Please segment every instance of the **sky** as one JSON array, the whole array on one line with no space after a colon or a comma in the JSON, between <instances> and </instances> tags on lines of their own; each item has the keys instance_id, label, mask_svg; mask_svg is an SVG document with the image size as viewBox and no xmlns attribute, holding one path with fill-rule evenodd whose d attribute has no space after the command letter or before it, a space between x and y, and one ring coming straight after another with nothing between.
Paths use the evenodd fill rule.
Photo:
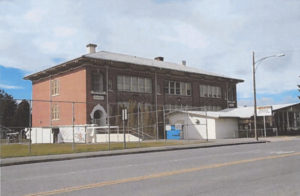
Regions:
<instances>
[{"instance_id":1,"label":"sky","mask_svg":"<svg viewBox=\"0 0 300 196\"><path fill-rule=\"evenodd\" d=\"M259 63L256 72L257 101L259 105L266 105L299 102L297 86L300 82L300 0L254 0L250 1L230 0L114 0L107 1L94 0L0 0L0 88L4 90L18 99L31 99L31 82L23 80L24 76L75 58L87 53L85 46L89 43L98 44L97 51L107 51L127 54L152 59L157 56L163 56L165 61L179 63L183 60L187 60L187 65L208 71L245 80L237 85L238 106L253 105L252 68L252 52L254 51L256 61L264 57L284 53L285 57L271 57Z\"/></svg>"}]
</instances>

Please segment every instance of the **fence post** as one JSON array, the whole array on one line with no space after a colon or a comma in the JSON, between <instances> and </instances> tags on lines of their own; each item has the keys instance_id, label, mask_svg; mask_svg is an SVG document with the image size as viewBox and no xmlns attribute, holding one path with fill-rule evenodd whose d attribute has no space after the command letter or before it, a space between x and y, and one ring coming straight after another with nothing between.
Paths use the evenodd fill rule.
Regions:
<instances>
[{"instance_id":1,"label":"fence post","mask_svg":"<svg viewBox=\"0 0 300 196\"><path fill-rule=\"evenodd\" d=\"M109 105L107 104L108 109L107 110L107 116L108 130L108 149L110 152L111 147L110 134L110 116L109 109ZM107 92L108 94L108 91Z\"/></svg>"},{"instance_id":2,"label":"fence post","mask_svg":"<svg viewBox=\"0 0 300 196\"><path fill-rule=\"evenodd\" d=\"M85 125L85 144L87 144L87 127Z\"/></svg>"},{"instance_id":3,"label":"fence post","mask_svg":"<svg viewBox=\"0 0 300 196\"><path fill-rule=\"evenodd\" d=\"M156 122L155 120L156 124L156 141L160 140L159 139L159 135L158 124L158 112L157 101L158 103L157 98L157 74L155 71L155 116Z\"/></svg>"},{"instance_id":4,"label":"fence post","mask_svg":"<svg viewBox=\"0 0 300 196\"><path fill-rule=\"evenodd\" d=\"M109 87L108 82L109 84L108 73L108 67L106 64L106 102L107 116L108 132L108 150L110 150L110 116L109 101L109 89L108 89Z\"/></svg>"},{"instance_id":5,"label":"fence post","mask_svg":"<svg viewBox=\"0 0 300 196\"><path fill-rule=\"evenodd\" d=\"M264 136L266 137L267 136L266 129L266 125L265 116L263 116L264 124Z\"/></svg>"},{"instance_id":6,"label":"fence post","mask_svg":"<svg viewBox=\"0 0 300 196\"><path fill-rule=\"evenodd\" d=\"M164 129L163 127L164 133L164 138L166 144L166 131L165 118L165 113L164 104L163 106L163 125Z\"/></svg>"},{"instance_id":7,"label":"fence post","mask_svg":"<svg viewBox=\"0 0 300 196\"><path fill-rule=\"evenodd\" d=\"M111 148L110 133L110 120L109 119L110 117L108 112L108 148L109 152Z\"/></svg>"},{"instance_id":8,"label":"fence post","mask_svg":"<svg viewBox=\"0 0 300 196\"><path fill-rule=\"evenodd\" d=\"M73 139L72 146L72 150L73 152L75 148L75 144L74 131L74 102L72 102L72 131Z\"/></svg>"},{"instance_id":9,"label":"fence post","mask_svg":"<svg viewBox=\"0 0 300 196\"><path fill-rule=\"evenodd\" d=\"M125 135L126 137L125 130L125 121L123 118L122 122L123 120L123 148L126 149L126 138Z\"/></svg>"},{"instance_id":10,"label":"fence post","mask_svg":"<svg viewBox=\"0 0 300 196\"><path fill-rule=\"evenodd\" d=\"M139 113L140 107L140 103L138 103L138 110L137 115L138 115L137 119L137 123L138 129L137 127L138 132L139 144L139 148L140 146L140 132L139 119Z\"/></svg>"},{"instance_id":11,"label":"fence post","mask_svg":"<svg viewBox=\"0 0 300 196\"><path fill-rule=\"evenodd\" d=\"M206 141L208 141L208 125L207 116L208 118L207 113L207 107L205 107L205 112L206 116L205 114L206 118Z\"/></svg>"},{"instance_id":12,"label":"fence post","mask_svg":"<svg viewBox=\"0 0 300 196\"><path fill-rule=\"evenodd\" d=\"M31 115L32 111L31 113L32 104L32 100L30 100L29 107L29 154L31 154L31 144L32 140L31 135L32 119L31 120L32 116L31 118L32 113Z\"/></svg>"},{"instance_id":13,"label":"fence post","mask_svg":"<svg viewBox=\"0 0 300 196\"><path fill-rule=\"evenodd\" d=\"M188 134L189 130L189 123L190 117L189 119L189 114L187 111L187 135L186 133L188 142L189 140L189 132ZM184 137L184 139L185 139L185 138Z\"/></svg>"},{"instance_id":14,"label":"fence post","mask_svg":"<svg viewBox=\"0 0 300 196\"><path fill-rule=\"evenodd\" d=\"M144 120L143 115L144 109L141 113L141 122L142 134L142 138L144 141Z\"/></svg>"},{"instance_id":15,"label":"fence post","mask_svg":"<svg viewBox=\"0 0 300 196\"><path fill-rule=\"evenodd\" d=\"M123 138L124 136L123 141L124 141L123 146L125 150L126 148L126 140L125 125L125 120L129 119L128 118L127 113L127 109L122 109L122 115L123 129Z\"/></svg>"},{"instance_id":16,"label":"fence post","mask_svg":"<svg viewBox=\"0 0 300 196\"><path fill-rule=\"evenodd\" d=\"M130 124L130 120L129 122L130 116L131 115L130 112L128 115L128 119L126 125L126 129L128 137L130 133L130 127L131 129ZM130 142L130 137L125 140L128 142Z\"/></svg>"}]
</instances>

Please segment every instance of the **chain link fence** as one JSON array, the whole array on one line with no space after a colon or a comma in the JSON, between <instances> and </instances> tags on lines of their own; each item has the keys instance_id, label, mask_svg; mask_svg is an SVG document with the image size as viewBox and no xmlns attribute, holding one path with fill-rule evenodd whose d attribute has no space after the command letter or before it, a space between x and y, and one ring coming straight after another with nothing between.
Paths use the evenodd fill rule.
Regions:
<instances>
[{"instance_id":1,"label":"chain link fence","mask_svg":"<svg viewBox=\"0 0 300 196\"><path fill-rule=\"evenodd\" d=\"M203 108L196 108L180 105L160 105L156 106L147 103L127 102L122 102L106 105L103 101L83 102L36 100L14 100L18 105L22 101L28 105L21 114L14 113L11 119L18 115L18 123L15 119L8 123L8 120L1 118L0 135L2 150L3 153L6 147L14 145L22 146L22 150L32 155L43 154L42 150L50 150L49 154L55 153L56 148L62 148L61 153L65 153L87 151L108 150L148 146L151 143L163 143L174 142L174 138L168 136L166 128L170 127L170 116L180 112L206 110ZM178 141L184 141L189 139L188 134L184 134L184 130L188 130L194 123L191 121L182 121L177 129L180 133L180 137L175 138ZM125 110L127 116L125 120L121 112ZM205 141L208 135L202 137ZM201 126L205 126L204 122ZM106 109L107 105L109 109Z\"/></svg>"},{"instance_id":2,"label":"chain link fence","mask_svg":"<svg viewBox=\"0 0 300 196\"><path fill-rule=\"evenodd\" d=\"M195 140L205 140L217 138L216 132L223 132L223 126L219 124L211 127L212 119L218 119L205 107L195 107L180 105L155 105L147 103L139 103L135 101L121 102L111 104L103 101L99 95L100 100L88 102L77 102L49 100L1 100L0 117L0 131L1 153L6 152L7 145L16 152L20 152L20 156L26 154L34 155L43 154L43 151L52 150L49 154L118 149L140 147L150 145L151 142L160 142L164 143L176 141L183 142ZM254 138L254 130L253 119L236 119L238 123L236 132L230 135L217 136L220 138L235 138L237 137ZM257 124L257 129L258 137L278 136L279 129L277 129L279 121L275 121L277 118L267 117L265 120L259 120ZM21 150L14 146L12 145L22 146Z\"/></svg>"}]
</instances>

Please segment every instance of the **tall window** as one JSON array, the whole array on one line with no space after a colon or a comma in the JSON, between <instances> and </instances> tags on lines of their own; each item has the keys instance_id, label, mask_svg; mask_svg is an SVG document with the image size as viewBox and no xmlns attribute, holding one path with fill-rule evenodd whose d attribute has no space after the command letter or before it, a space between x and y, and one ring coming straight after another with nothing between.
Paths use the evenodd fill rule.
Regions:
<instances>
[{"instance_id":1,"label":"tall window","mask_svg":"<svg viewBox=\"0 0 300 196\"><path fill-rule=\"evenodd\" d=\"M58 104L54 104L53 106L52 104L51 113L51 119L54 120L59 120L60 115L59 114L59 105Z\"/></svg>"},{"instance_id":2,"label":"tall window","mask_svg":"<svg viewBox=\"0 0 300 196\"><path fill-rule=\"evenodd\" d=\"M166 81L165 84L164 89L165 93L173 95L179 95L190 96L191 94L191 83L182 82L172 81Z\"/></svg>"},{"instance_id":3,"label":"tall window","mask_svg":"<svg viewBox=\"0 0 300 196\"><path fill-rule=\"evenodd\" d=\"M205 85L200 85L200 97L208 97L217 98L221 98L221 87L217 86Z\"/></svg>"},{"instance_id":4,"label":"tall window","mask_svg":"<svg viewBox=\"0 0 300 196\"><path fill-rule=\"evenodd\" d=\"M95 92L103 92L103 74L101 73L92 73L92 91Z\"/></svg>"},{"instance_id":5,"label":"tall window","mask_svg":"<svg viewBox=\"0 0 300 196\"><path fill-rule=\"evenodd\" d=\"M235 93L234 86L229 86L228 89L228 100L231 101L235 101L235 96L234 91Z\"/></svg>"},{"instance_id":6,"label":"tall window","mask_svg":"<svg viewBox=\"0 0 300 196\"><path fill-rule=\"evenodd\" d=\"M138 92L145 92L145 79L144 78L140 78L139 76L138 81Z\"/></svg>"},{"instance_id":7,"label":"tall window","mask_svg":"<svg viewBox=\"0 0 300 196\"><path fill-rule=\"evenodd\" d=\"M55 80L51 80L51 94L52 96L59 95L59 80L57 79L53 79Z\"/></svg>"},{"instance_id":8,"label":"tall window","mask_svg":"<svg viewBox=\"0 0 300 196\"><path fill-rule=\"evenodd\" d=\"M117 77L117 87L119 91L139 92L142 93L151 93L152 91L152 80L149 78L138 77L132 76L126 76L120 75L118 76Z\"/></svg>"},{"instance_id":9,"label":"tall window","mask_svg":"<svg viewBox=\"0 0 300 196\"><path fill-rule=\"evenodd\" d=\"M138 92L138 77L131 77L131 86L130 91L137 92Z\"/></svg>"}]
</instances>

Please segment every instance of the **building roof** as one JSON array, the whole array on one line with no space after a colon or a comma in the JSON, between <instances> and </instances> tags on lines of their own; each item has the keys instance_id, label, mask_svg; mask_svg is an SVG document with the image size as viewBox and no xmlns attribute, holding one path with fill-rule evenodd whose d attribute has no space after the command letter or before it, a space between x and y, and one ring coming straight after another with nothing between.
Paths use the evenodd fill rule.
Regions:
<instances>
[{"instance_id":1,"label":"building roof","mask_svg":"<svg viewBox=\"0 0 300 196\"><path fill-rule=\"evenodd\" d=\"M214 118L245 118L243 119L251 118L254 114L254 107L252 106L250 107L243 107L233 108L229 108L219 111L214 112L208 111L207 114L203 111L186 111L185 113L193 114L197 115L206 116ZM284 104L272 105L272 110L275 111L281 109L299 104L300 104L300 103L291 103L289 104Z\"/></svg>"},{"instance_id":2,"label":"building roof","mask_svg":"<svg viewBox=\"0 0 300 196\"><path fill-rule=\"evenodd\" d=\"M34 73L23 78L26 79L33 80L40 77L44 77L52 74L57 71L61 69L65 71L66 69L70 68L74 69L74 64L71 63L78 63L82 59L97 59L101 60L119 62L132 64L152 67L155 68L170 70L185 72L205 75L219 77L233 80L236 82L243 82L243 80L225 76L220 74L216 74L211 72L209 72L196 68L179 64L168 62L145 58L128 55L110 52L104 51L99 51L101 52L90 53L77 58L47 69L36 73Z\"/></svg>"},{"instance_id":3,"label":"building roof","mask_svg":"<svg viewBox=\"0 0 300 196\"><path fill-rule=\"evenodd\" d=\"M109 52L105 51L99 51L101 52L91 53L83 56L86 57L105 60L110 60L120 62L129 63L138 65L142 65L152 67L163 69L173 70L178 71L193 73L207 75L226 78L229 79L238 80L239 82L243 82L243 80L233 78L222 75L209 72L196 68L174 63L152 59L145 58L134 56L116 53Z\"/></svg>"}]
</instances>

